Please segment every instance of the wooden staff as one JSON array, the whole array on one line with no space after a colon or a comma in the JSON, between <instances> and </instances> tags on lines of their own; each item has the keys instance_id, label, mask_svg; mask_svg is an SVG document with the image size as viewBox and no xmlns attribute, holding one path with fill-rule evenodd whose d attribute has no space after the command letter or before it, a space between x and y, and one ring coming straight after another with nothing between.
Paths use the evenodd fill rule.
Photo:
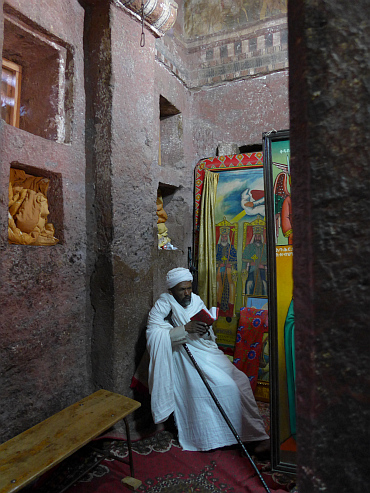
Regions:
<instances>
[{"instance_id":1,"label":"wooden staff","mask_svg":"<svg viewBox=\"0 0 370 493\"><path fill-rule=\"evenodd\" d=\"M203 372L196 361L193 355L185 342L183 346L204 383L211 396L226 422L240 446L252 465L260 480L267 493L271 493L264 480L260 472L251 457L236 431L227 415L207 381Z\"/></svg>"}]
</instances>

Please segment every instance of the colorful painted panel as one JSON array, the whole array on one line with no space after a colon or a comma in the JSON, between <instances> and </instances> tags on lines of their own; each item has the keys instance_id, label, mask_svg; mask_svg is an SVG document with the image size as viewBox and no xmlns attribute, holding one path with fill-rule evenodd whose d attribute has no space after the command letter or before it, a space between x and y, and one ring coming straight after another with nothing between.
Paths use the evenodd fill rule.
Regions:
<instances>
[{"instance_id":1,"label":"colorful painted panel","mask_svg":"<svg viewBox=\"0 0 370 493\"><path fill-rule=\"evenodd\" d=\"M218 343L232 359L235 344L240 308L246 306L248 296L267 296L267 267L265 243L266 237L263 168L262 160L263 156L261 152L256 153L222 156L201 161L196 169L195 220L195 259L197 259L197 253L200 206L205 169L220 173L217 189L215 213L216 239L216 259L217 305L219 309L219 317L215 328Z\"/></svg>"},{"instance_id":2,"label":"colorful painted panel","mask_svg":"<svg viewBox=\"0 0 370 493\"><path fill-rule=\"evenodd\" d=\"M194 240L195 261L198 256L198 243L200 208L205 169L219 173L216 197L215 211L217 304L219 308L219 317L214 326L218 345L229 357L233 362L239 321L239 315L244 307L255 308L257 303L267 312L268 301L267 296L267 257L263 163L263 152L218 157L201 161L196 167L195 176L195 236ZM269 352L268 334L264 331L259 342L259 352L255 359L256 366L253 374L248 376L258 381L254 387L256 399L269 402ZM239 355L244 362L245 356L245 348L239 348Z\"/></svg>"},{"instance_id":3,"label":"colorful painted panel","mask_svg":"<svg viewBox=\"0 0 370 493\"><path fill-rule=\"evenodd\" d=\"M197 257L198 240L199 230L199 219L201 198L203 187L205 169L219 171L248 168L263 167L263 156L262 152L257 152L255 153L241 154L235 155L214 157L202 160L197 165L195 171L195 208L194 215L195 213L194 236L194 249L195 257Z\"/></svg>"},{"instance_id":4,"label":"colorful painted panel","mask_svg":"<svg viewBox=\"0 0 370 493\"><path fill-rule=\"evenodd\" d=\"M228 171L220 173L217 190L215 215L217 248L216 252L217 276L217 302L220 316L233 317L246 303L246 296L267 296L267 266L263 168L254 168Z\"/></svg>"},{"instance_id":5,"label":"colorful painted panel","mask_svg":"<svg viewBox=\"0 0 370 493\"><path fill-rule=\"evenodd\" d=\"M293 240L290 169L290 140L271 141L271 152L274 198L275 239L276 251L276 282L277 304L277 332L279 372L279 386L280 414L282 418L280 422L280 438L282 442L296 432L292 429L288 402L287 369L287 364L291 356L286 354L285 341L285 323L289 307L291 303L293 294Z\"/></svg>"},{"instance_id":6,"label":"colorful painted panel","mask_svg":"<svg viewBox=\"0 0 370 493\"><path fill-rule=\"evenodd\" d=\"M293 237L290 162L290 143L288 130L264 133L264 167L265 165L267 216L268 228L269 264L272 268L269 286L269 309L270 366L272 375L271 400L272 423L271 428L272 450L273 450L271 463L273 470L295 473L296 468L295 415L295 377L293 289Z\"/></svg>"}]
</instances>

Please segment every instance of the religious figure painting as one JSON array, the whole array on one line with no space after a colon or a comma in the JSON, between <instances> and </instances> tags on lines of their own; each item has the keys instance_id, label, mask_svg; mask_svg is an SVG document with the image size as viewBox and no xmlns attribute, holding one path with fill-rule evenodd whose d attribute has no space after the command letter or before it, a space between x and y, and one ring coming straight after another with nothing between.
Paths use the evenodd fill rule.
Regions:
<instances>
[{"instance_id":1,"label":"religious figure painting","mask_svg":"<svg viewBox=\"0 0 370 493\"><path fill-rule=\"evenodd\" d=\"M217 189L215 214L216 232L216 238L217 300L220 311L218 316L232 317L239 312L241 306L246 306L246 296L251 295L267 296L267 267L264 193L263 170L261 166L256 168L232 170L220 173Z\"/></svg>"},{"instance_id":2,"label":"religious figure painting","mask_svg":"<svg viewBox=\"0 0 370 493\"><path fill-rule=\"evenodd\" d=\"M271 411L279 417L272 431L272 437L275 453L272 458L273 468L282 467L286 470L295 470L295 453L296 449L295 436L295 360L293 294L293 234L290 167L290 142L288 129L273 133L264 134L264 163L266 174L266 198L268 206L268 237L271 241L271 257L271 263L275 264L273 280L269 287L270 300L269 307L270 322L269 331L271 362L271 371L273 375L271 393Z\"/></svg>"},{"instance_id":3,"label":"religious figure painting","mask_svg":"<svg viewBox=\"0 0 370 493\"><path fill-rule=\"evenodd\" d=\"M271 146L272 160L274 204L275 234L275 241L276 245L293 245L292 213L291 196L290 190L291 188L290 163L290 145L287 139L282 141L273 142Z\"/></svg>"},{"instance_id":4,"label":"religious figure painting","mask_svg":"<svg viewBox=\"0 0 370 493\"><path fill-rule=\"evenodd\" d=\"M289 419L282 420L281 427L281 440L287 439L290 435L295 436L295 400L294 396L295 392L294 380L295 376L294 362L295 358L294 351L294 330L286 330L291 326L286 322L290 318L294 320L294 316L286 315L293 313L293 235L290 168L290 140L281 140L271 143L271 152L274 189L274 209L276 244L277 297L277 311L278 336L284 351L280 358L281 363L280 374L286 378L286 384L281 387L285 390L280 393L281 405L286 419L289 415Z\"/></svg>"},{"instance_id":5,"label":"religious figure painting","mask_svg":"<svg viewBox=\"0 0 370 493\"><path fill-rule=\"evenodd\" d=\"M225 216L222 221L216 225L216 239L217 243L216 250L216 269L217 291L217 305L219 308L219 316L233 317L236 293L237 271L237 248L236 250L238 235L237 236L238 226L229 222Z\"/></svg>"},{"instance_id":6,"label":"religious figure painting","mask_svg":"<svg viewBox=\"0 0 370 493\"><path fill-rule=\"evenodd\" d=\"M243 224L248 223L253 231L253 222L265 217L265 204L263 170L263 152L222 156L205 159L199 162L195 171L195 203L194 256L198 263L198 289L208 298L209 306L217 305L219 309L217 322L213 325L217 336L217 343L232 362L241 308L246 306L245 288L246 284L245 274L242 273L242 258L244 246L251 241L253 234L246 239L246 230ZM212 210L207 212L207 216L201 215L203 197L213 197ZM218 175L216 180L206 179L207 171ZM214 234L206 234L210 229L214 230ZM206 263L212 258L211 264ZM212 236L212 242L207 242Z\"/></svg>"},{"instance_id":7,"label":"religious figure painting","mask_svg":"<svg viewBox=\"0 0 370 493\"><path fill-rule=\"evenodd\" d=\"M244 223L243 245L242 262L242 273L245 279L244 291L244 295L249 296L267 296L267 263L266 240L266 226L264 218L258 214L256 219L250 223Z\"/></svg>"},{"instance_id":8,"label":"religious figure painting","mask_svg":"<svg viewBox=\"0 0 370 493\"><path fill-rule=\"evenodd\" d=\"M271 18L283 14L287 14L287 0L221 0L185 0L184 7L184 25L185 31L188 36L210 35L223 30L246 26L251 23Z\"/></svg>"}]
</instances>

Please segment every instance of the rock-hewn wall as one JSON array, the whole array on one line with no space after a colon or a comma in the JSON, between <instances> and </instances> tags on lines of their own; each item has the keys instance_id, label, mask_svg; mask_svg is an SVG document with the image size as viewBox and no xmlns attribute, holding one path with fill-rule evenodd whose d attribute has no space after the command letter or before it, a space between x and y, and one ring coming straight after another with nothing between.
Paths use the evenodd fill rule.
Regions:
<instances>
[{"instance_id":1,"label":"rock-hewn wall","mask_svg":"<svg viewBox=\"0 0 370 493\"><path fill-rule=\"evenodd\" d=\"M234 143L240 146L261 143L263 131L288 127L287 71L222 84L205 91L188 89L178 76L155 56L156 40L147 30L145 47L140 47L141 25L113 2L94 1L53 3L46 10L44 4L30 5L22 0L11 0L10 5L23 14L22 20L42 27L43 34L59 38L69 47L67 97L64 110L69 123L66 135L67 145L44 139L1 123L1 251L3 272L2 301L3 393L6 404L2 409L4 440L101 386L143 400L143 407L137 415L141 426L149 426L151 419L147 400L129 390L131 378L145 348L145 326L149 309L165 287L165 273L172 267L187 266L188 247L192 247L194 167L200 159L215 155L219 143ZM14 161L25 166L38 168L46 176L54 176L52 191L60 184L57 197L50 196L50 205L60 204L52 213L62 241L54 247L29 247L7 244L7 192L10 163ZM177 250L166 251L157 249L156 202L158 188L162 192L170 237ZM175 116L164 114L159 102L165 98L177 112ZM159 140L161 140L161 157L159 161Z\"/></svg>"},{"instance_id":2,"label":"rock-hewn wall","mask_svg":"<svg viewBox=\"0 0 370 493\"><path fill-rule=\"evenodd\" d=\"M291 139L293 195L295 309L296 313L297 413L299 491L303 493L323 491L362 492L368 482L369 417L369 379L368 375L370 338L368 327L370 301L369 296L369 227L370 137L367 131L369 92L368 64L370 47L369 31L363 17L368 8L367 2L331 1L318 2L307 0L290 2L290 61Z\"/></svg>"},{"instance_id":3,"label":"rock-hewn wall","mask_svg":"<svg viewBox=\"0 0 370 493\"><path fill-rule=\"evenodd\" d=\"M0 247L1 265L1 344L0 368L2 404L0 414L1 441L11 437L89 393L90 385L89 343L90 335L86 319L86 298L87 294L86 263L85 168L84 119L85 106L82 38L84 11L76 0L64 0L56 2L26 2L18 0L6 2L28 20L31 27L70 45L74 53L73 71L71 75L74 87L74 117L71 143L67 145L53 142L0 122L0 207L1 229ZM55 246L30 246L9 244L7 231L9 171L12 163L43 176L51 176L49 205L51 210L49 221L53 216L60 218L56 233L62 240ZM53 194L60 194L61 210L53 211ZM39 91L43 87L40 80Z\"/></svg>"},{"instance_id":4,"label":"rock-hewn wall","mask_svg":"<svg viewBox=\"0 0 370 493\"><path fill-rule=\"evenodd\" d=\"M288 92L288 71L281 72L244 80L229 82L201 91L194 91L191 101L191 111L193 127L193 149L194 157L202 158L215 156L218 143L235 143L240 147L245 145L262 144L262 133L272 130L282 130L289 127L289 108L287 104Z\"/></svg>"}]
</instances>

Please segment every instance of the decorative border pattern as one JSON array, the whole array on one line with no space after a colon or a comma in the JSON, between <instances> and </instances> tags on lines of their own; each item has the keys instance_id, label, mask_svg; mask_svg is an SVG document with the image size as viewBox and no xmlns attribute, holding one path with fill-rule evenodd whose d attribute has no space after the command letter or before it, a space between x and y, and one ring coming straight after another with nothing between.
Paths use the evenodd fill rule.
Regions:
<instances>
[{"instance_id":1,"label":"decorative border pattern","mask_svg":"<svg viewBox=\"0 0 370 493\"><path fill-rule=\"evenodd\" d=\"M198 162L195 168L195 192L194 215L194 245L195 259L197 261L199 236L199 220L201 200L205 171L206 169L213 170L219 170L245 168L263 167L263 152L256 152L254 153L238 154L208 158Z\"/></svg>"},{"instance_id":2,"label":"decorative border pattern","mask_svg":"<svg viewBox=\"0 0 370 493\"><path fill-rule=\"evenodd\" d=\"M200 206L205 170L208 169L234 169L246 167L259 167L263 166L263 152L254 152L256 153L239 154L209 158L199 161L195 168L195 231L199 231L199 220Z\"/></svg>"},{"instance_id":3,"label":"decorative border pattern","mask_svg":"<svg viewBox=\"0 0 370 493\"><path fill-rule=\"evenodd\" d=\"M173 41L178 44L178 48L183 50L187 61L185 66L179 64L176 58L165 46L160 43L156 45L156 60L168 68L190 88L217 84L232 80L263 75L276 71L288 69L288 33L286 17L269 22L267 26L263 25L255 26L255 30L249 28L227 35L206 37L202 40L197 40L196 44L191 42L184 42L177 39Z\"/></svg>"}]
</instances>

